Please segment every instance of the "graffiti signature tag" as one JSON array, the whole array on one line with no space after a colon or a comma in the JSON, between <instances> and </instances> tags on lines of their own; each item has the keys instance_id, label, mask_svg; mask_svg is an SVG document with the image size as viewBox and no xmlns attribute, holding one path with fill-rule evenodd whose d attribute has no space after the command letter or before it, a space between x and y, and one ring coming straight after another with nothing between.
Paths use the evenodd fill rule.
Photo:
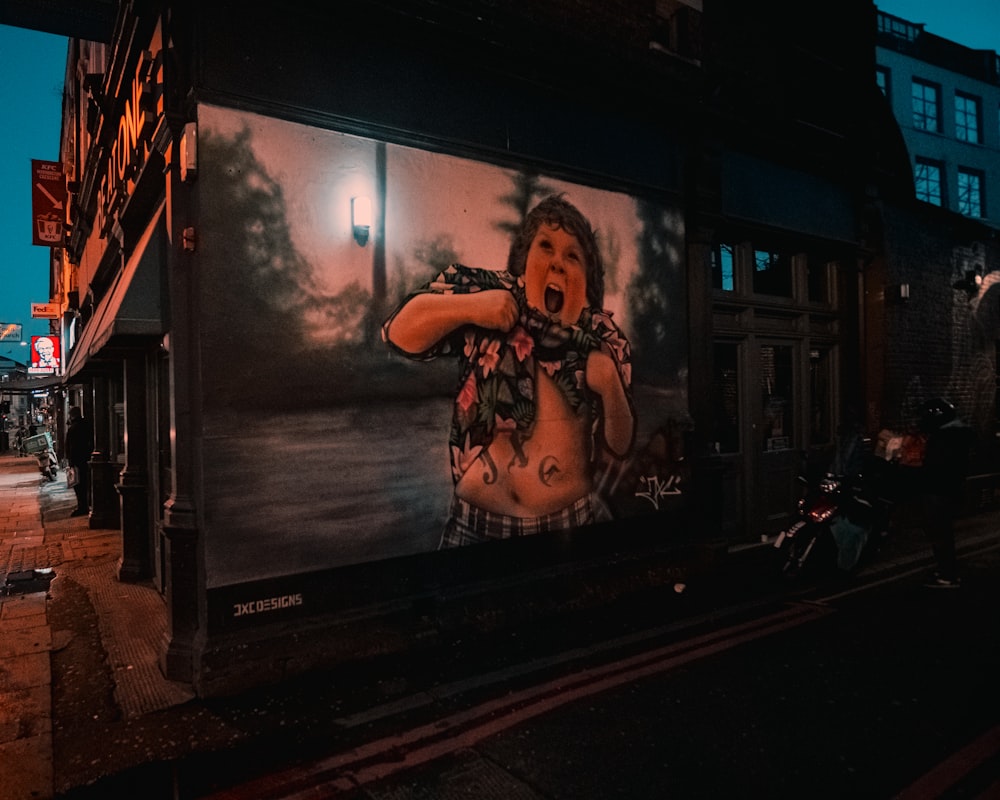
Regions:
<instances>
[{"instance_id":1,"label":"graffiti signature tag","mask_svg":"<svg viewBox=\"0 0 1000 800\"><path fill-rule=\"evenodd\" d=\"M651 502L656 510L659 510L661 500L666 497L680 495L681 491L680 485L681 479L679 475L672 475L664 480L655 476L640 478L640 482L646 489L637 491L634 496L645 498Z\"/></svg>"}]
</instances>

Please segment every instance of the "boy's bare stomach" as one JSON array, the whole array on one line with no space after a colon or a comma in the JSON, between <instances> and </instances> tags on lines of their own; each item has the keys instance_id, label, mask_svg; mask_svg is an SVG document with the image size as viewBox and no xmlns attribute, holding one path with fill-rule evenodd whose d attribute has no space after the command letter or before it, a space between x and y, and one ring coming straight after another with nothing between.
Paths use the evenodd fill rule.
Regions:
<instances>
[{"instance_id":1,"label":"boy's bare stomach","mask_svg":"<svg viewBox=\"0 0 1000 800\"><path fill-rule=\"evenodd\" d=\"M589 426L586 418L571 413L556 388L547 380L539 380L536 385L538 392L537 418L530 437L522 440L517 433L503 432L497 434L489 446L457 483L455 492L458 497L484 510L514 517L536 517L560 511L590 492L591 484L589 461Z\"/></svg>"}]
</instances>

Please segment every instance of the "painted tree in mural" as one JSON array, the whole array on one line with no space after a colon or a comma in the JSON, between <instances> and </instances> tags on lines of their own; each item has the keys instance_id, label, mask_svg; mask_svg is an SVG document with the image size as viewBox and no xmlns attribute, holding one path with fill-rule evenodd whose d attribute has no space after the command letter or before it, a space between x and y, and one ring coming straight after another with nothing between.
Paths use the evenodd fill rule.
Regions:
<instances>
[{"instance_id":1,"label":"painted tree in mural","mask_svg":"<svg viewBox=\"0 0 1000 800\"><path fill-rule=\"evenodd\" d=\"M421 276L420 282L431 279L449 266L453 264L462 262L462 257L455 247L452 234L442 233L430 239L418 241L413 250L413 258L426 270ZM398 300L402 301L403 297L416 285L412 276L408 276L404 282L400 282Z\"/></svg>"},{"instance_id":2,"label":"painted tree in mural","mask_svg":"<svg viewBox=\"0 0 1000 800\"><path fill-rule=\"evenodd\" d=\"M509 193L499 198L500 203L509 207L515 212L516 218L512 220L501 220L494 223L495 228L507 234L512 240L522 227L525 219L538 200L552 192L553 188L542 181L537 173L525 171L519 171L510 175L513 186Z\"/></svg>"},{"instance_id":3,"label":"painted tree in mural","mask_svg":"<svg viewBox=\"0 0 1000 800\"><path fill-rule=\"evenodd\" d=\"M312 301L313 284L310 266L293 246L287 222L287 206L280 186L270 177L253 155L249 130L230 138L206 135L203 140L201 187L206 194L200 210L203 234L199 241L199 260L204 266L199 277L203 291L201 325L203 337L206 387L222 395L240 397L253 393L255 386L276 386L294 370L290 363L301 346L303 311Z\"/></svg>"},{"instance_id":4,"label":"painted tree in mural","mask_svg":"<svg viewBox=\"0 0 1000 800\"><path fill-rule=\"evenodd\" d=\"M681 265L681 234L678 226L661 207L637 200L637 210L642 226L638 244L638 269L626 290L633 350L633 365L644 381L660 385L676 383L681 372L686 369L687 298Z\"/></svg>"},{"instance_id":5,"label":"painted tree in mural","mask_svg":"<svg viewBox=\"0 0 1000 800\"><path fill-rule=\"evenodd\" d=\"M398 253L387 284L388 307L393 309L400 304L415 288L432 279L448 266L462 262L462 255L455 247L452 234L440 233L431 238L418 240L409 254Z\"/></svg>"},{"instance_id":6,"label":"painted tree in mural","mask_svg":"<svg viewBox=\"0 0 1000 800\"><path fill-rule=\"evenodd\" d=\"M317 286L313 267L293 246L288 221L288 205L280 186L254 156L249 130L230 138L208 134L203 139L200 184L212 193L202 212L204 235L199 242L199 254L205 268L201 274L203 297L204 384L211 397L225 405L301 407L355 402L358 398L398 394L399 376L408 366L387 359L377 338L377 305L370 290L353 280L332 294ZM325 333L321 342L313 337L317 324ZM385 276L374 273L373 279L384 285ZM429 381L434 370L423 370Z\"/></svg>"}]
</instances>

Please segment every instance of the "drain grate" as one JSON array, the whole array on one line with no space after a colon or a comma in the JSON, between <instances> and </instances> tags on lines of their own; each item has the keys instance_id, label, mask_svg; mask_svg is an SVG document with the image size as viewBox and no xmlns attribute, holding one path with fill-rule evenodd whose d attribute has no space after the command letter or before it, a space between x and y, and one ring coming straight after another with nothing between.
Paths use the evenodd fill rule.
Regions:
<instances>
[{"instance_id":1,"label":"drain grate","mask_svg":"<svg viewBox=\"0 0 1000 800\"><path fill-rule=\"evenodd\" d=\"M52 580L55 576L55 571L50 568L35 569L8 573L3 585L0 589L0 595L6 596L47 591Z\"/></svg>"},{"instance_id":2,"label":"drain grate","mask_svg":"<svg viewBox=\"0 0 1000 800\"><path fill-rule=\"evenodd\" d=\"M62 545L57 543L42 545L16 546L11 549L9 561L5 570L8 575L15 573L27 572L32 570L51 567L62 563L64 559Z\"/></svg>"}]
</instances>

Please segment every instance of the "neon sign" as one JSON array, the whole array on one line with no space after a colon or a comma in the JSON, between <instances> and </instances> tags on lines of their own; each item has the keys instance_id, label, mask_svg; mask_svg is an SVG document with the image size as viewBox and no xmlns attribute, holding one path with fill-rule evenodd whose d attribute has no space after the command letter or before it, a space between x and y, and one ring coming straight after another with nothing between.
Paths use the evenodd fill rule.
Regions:
<instances>
[{"instance_id":1,"label":"neon sign","mask_svg":"<svg viewBox=\"0 0 1000 800\"><path fill-rule=\"evenodd\" d=\"M136 176L140 173L148 158L150 150L150 139L156 124L156 113L155 98L159 87L152 69L153 57L147 51L141 59L122 113L106 165L106 169L100 180L99 189L98 217L95 226L102 236L107 236L107 227L115 212L122 206L134 187Z\"/></svg>"}]
</instances>

